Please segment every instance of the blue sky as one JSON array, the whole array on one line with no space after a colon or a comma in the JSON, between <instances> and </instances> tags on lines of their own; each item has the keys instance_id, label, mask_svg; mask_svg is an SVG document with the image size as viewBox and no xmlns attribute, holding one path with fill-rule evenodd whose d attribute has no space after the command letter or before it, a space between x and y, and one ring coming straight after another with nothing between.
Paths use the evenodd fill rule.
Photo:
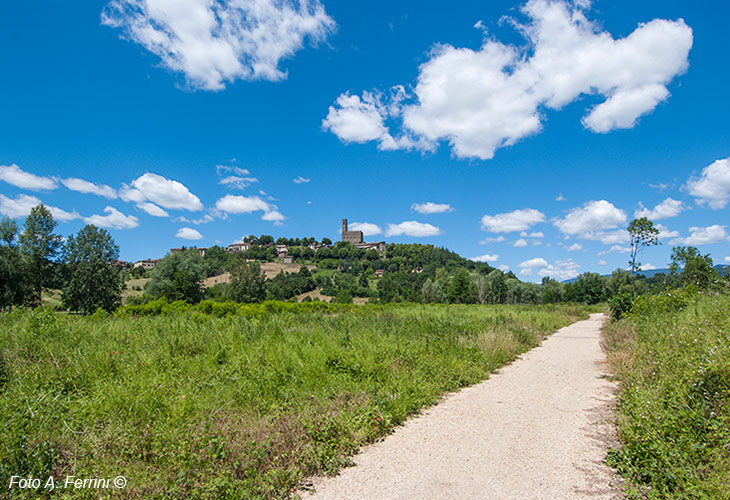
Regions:
<instances>
[{"instance_id":1,"label":"blue sky","mask_svg":"<svg viewBox=\"0 0 730 500\"><path fill-rule=\"evenodd\" d=\"M627 265L625 226L636 215L647 215L662 227L662 245L643 252L644 267L666 267L672 245L695 245L719 263L729 263L730 150L728 37L724 24L730 10L726 2L533 1L529 2L431 2L348 2L269 0L116 0L34 4L4 1L0 18L0 213L21 219L38 200L54 208L60 233L68 235L90 222L110 229L126 261L163 256L170 247L228 244L250 234L338 238L340 218L363 224L368 240L430 243L510 269L527 281L549 276L566 279L586 271L607 272Z\"/></svg>"}]
</instances>

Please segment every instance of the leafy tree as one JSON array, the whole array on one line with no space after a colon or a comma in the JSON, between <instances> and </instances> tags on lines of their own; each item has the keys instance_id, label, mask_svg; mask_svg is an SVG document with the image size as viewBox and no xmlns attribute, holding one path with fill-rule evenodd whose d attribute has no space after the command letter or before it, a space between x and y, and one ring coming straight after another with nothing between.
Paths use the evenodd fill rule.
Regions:
<instances>
[{"instance_id":1,"label":"leafy tree","mask_svg":"<svg viewBox=\"0 0 730 500\"><path fill-rule=\"evenodd\" d=\"M321 239L321 244L328 247L332 246L332 242L330 238L325 237Z\"/></svg>"},{"instance_id":2,"label":"leafy tree","mask_svg":"<svg viewBox=\"0 0 730 500\"><path fill-rule=\"evenodd\" d=\"M552 278L544 277L541 284L542 292L541 303L546 304L562 302L564 293L565 285Z\"/></svg>"},{"instance_id":3,"label":"leafy tree","mask_svg":"<svg viewBox=\"0 0 730 500\"><path fill-rule=\"evenodd\" d=\"M196 249L188 249L178 252L172 253L157 262L156 266L150 271L150 278L145 289L145 293L157 297L163 296L170 300L182 300L193 303L199 302L203 296L201 282L206 276L205 266L202 258Z\"/></svg>"},{"instance_id":4,"label":"leafy tree","mask_svg":"<svg viewBox=\"0 0 730 500\"><path fill-rule=\"evenodd\" d=\"M231 280L226 291L227 297L237 302L252 303L262 302L266 298L265 275L261 270L258 262L246 262L238 259L231 269Z\"/></svg>"},{"instance_id":5,"label":"leafy tree","mask_svg":"<svg viewBox=\"0 0 730 500\"><path fill-rule=\"evenodd\" d=\"M64 261L67 265L68 279L62 293L62 299L64 306L70 310L79 311L86 315L100 308L109 311L116 309L121 303L121 295L124 285L122 274L111 265L119 257L119 248L115 243L109 232L104 229L100 229L93 225L85 225L76 236L70 236L66 244L64 254Z\"/></svg>"},{"instance_id":6,"label":"leafy tree","mask_svg":"<svg viewBox=\"0 0 730 500\"><path fill-rule=\"evenodd\" d=\"M62 239L60 235L52 234L57 224L51 213L44 205L40 204L32 208L29 215L26 219L23 233L19 236L19 242L22 252L28 256L30 268L31 279L35 293L35 300L37 304L41 303L43 286L46 281L47 271L52 261L62 248Z\"/></svg>"},{"instance_id":7,"label":"leafy tree","mask_svg":"<svg viewBox=\"0 0 730 500\"><path fill-rule=\"evenodd\" d=\"M680 274L683 285L693 285L701 289L707 289L718 277L717 272L713 267L713 261L709 254L703 256L696 247L685 247L679 246L672 249L671 262L669 269L673 275Z\"/></svg>"},{"instance_id":8,"label":"leafy tree","mask_svg":"<svg viewBox=\"0 0 730 500\"><path fill-rule=\"evenodd\" d=\"M16 221L12 219L5 217L0 222L0 242L4 243L6 246L10 247L14 246L14 242L17 236L18 232L18 227Z\"/></svg>"},{"instance_id":9,"label":"leafy tree","mask_svg":"<svg viewBox=\"0 0 730 500\"><path fill-rule=\"evenodd\" d=\"M509 289L503 272L495 269L486 276L487 286L487 302L494 304L506 302Z\"/></svg>"},{"instance_id":10,"label":"leafy tree","mask_svg":"<svg viewBox=\"0 0 730 500\"><path fill-rule=\"evenodd\" d=\"M565 300L571 302L577 302L589 304L596 304L606 300L605 285L605 279L596 273L582 273L575 282L571 283L566 286L565 296Z\"/></svg>"},{"instance_id":11,"label":"leafy tree","mask_svg":"<svg viewBox=\"0 0 730 500\"><path fill-rule=\"evenodd\" d=\"M446 292L448 301L450 303L457 303L472 304L477 302L477 287L466 269L461 268L454 273L449 281Z\"/></svg>"},{"instance_id":12,"label":"leafy tree","mask_svg":"<svg viewBox=\"0 0 730 500\"><path fill-rule=\"evenodd\" d=\"M644 217L641 218L632 220L627 229L629 233L631 241L631 250L629 264L631 272L635 274L641 270L641 263L637 261L638 253L645 247L661 244L658 240L659 230L655 228L653 222Z\"/></svg>"},{"instance_id":13,"label":"leafy tree","mask_svg":"<svg viewBox=\"0 0 730 500\"><path fill-rule=\"evenodd\" d=\"M15 305L20 305L23 303L27 287L25 271L25 267L22 255L14 245L18 230L17 224L11 219L5 218L0 221L0 309L8 309Z\"/></svg>"}]
</instances>

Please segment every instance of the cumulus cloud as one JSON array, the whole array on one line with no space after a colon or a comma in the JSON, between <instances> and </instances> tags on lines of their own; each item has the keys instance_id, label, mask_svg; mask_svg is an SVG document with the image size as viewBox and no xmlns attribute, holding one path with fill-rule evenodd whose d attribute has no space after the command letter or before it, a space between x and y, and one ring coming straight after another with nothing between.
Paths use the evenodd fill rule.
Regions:
<instances>
[{"instance_id":1,"label":"cumulus cloud","mask_svg":"<svg viewBox=\"0 0 730 500\"><path fill-rule=\"evenodd\" d=\"M730 158L716 160L716 161L702 170L700 177L696 178L690 178L686 184L686 188L690 194L696 198L696 202L701 205L706 203L713 209L721 209L725 207L730 199Z\"/></svg>"},{"instance_id":2,"label":"cumulus cloud","mask_svg":"<svg viewBox=\"0 0 730 500\"><path fill-rule=\"evenodd\" d=\"M422 223L415 221L405 221L398 224L388 224L385 234L385 237L405 235L413 237L425 237L439 235L443 233L439 228L427 223Z\"/></svg>"},{"instance_id":3,"label":"cumulus cloud","mask_svg":"<svg viewBox=\"0 0 730 500\"><path fill-rule=\"evenodd\" d=\"M223 212L232 214L251 213L255 211L262 211L269 212L270 208L269 204L257 196L245 197L247 196L227 195L216 202L216 208Z\"/></svg>"},{"instance_id":4,"label":"cumulus cloud","mask_svg":"<svg viewBox=\"0 0 730 500\"><path fill-rule=\"evenodd\" d=\"M729 239L725 229L727 227L723 225L712 225L707 227L690 227L690 235L685 238L678 238L671 240L670 244L695 245L700 245L718 243Z\"/></svg>"},{"instance_id":5,"label":"cumulus cloud","mask_svg":"<svg viewBox=\"0 0 730 500\"><path fill-rule=\"evenodd\" d=\"M621 229L622 230L610 231L591 231L577 235L581 238L594 241L599 241L604 244L609 245L613 245L621 243L626 243L630 241L630 235L627 230Z\"/></svg>"},{"instance_id":6,"label":"cumulus cloud","mask_svg":"<svg viewBox=\"0 0 730 500\"><path fill-rule=\"evenodd\" d=\"M578 243L575 243L565 248L567 251L572 252L582 250L583 246Z\"/></svg>"},{"instance_id":7,"label":"cumulus cloud","mask_svg":"<svg viewBox=\"0 0 730 500\"><path fill-rule=\"evenodd\" d=\"M20 218L28 216L32 208L42 203L41 200L36 197L23 194L18 195L15 199L10 198L0 194L0 214L8 217L14 219ZM45 205L55 219L65 222L81 218L77 212L69 212L54 206Z\"/></svg>"},{"instance_id":8,"label":"cumulus cloud","mask_svg":"<svg viewBox=\"0 0 730 500\"><path fill-rule=\"evenodd\" d=\"M440 43L434 47L428 60L420 66L413 94L406 94L402 86L395 87L394 97L384 101L379 92L363 92L362 97L344 92L330 108L323 125L345 142L379 141L381 149L410 149L433 150L439 141L447 141L456 157L490 159L498 148L509 146L542 130L545 109L559 110L584 95L597 95L605 99L588 111L581 123L590 130L599 133L635 126L638 118L651 112L670 95L666 85L688 68L688 54L693 42L692 31L682 20L673 21L656 19L640 25L625 38L616 39L587 17L589 2L530 0L520 9L527 19L526 23L512 22L528 43L521 45L508 45L486 36L479 51Z\"/></svg>"},{"instance_id":9,"label":"cumulus cloud","mask_svg":"<svg viewBox=\"0 0 730 500\"><path fill-rule=\"evenodd\" d=\"M679 232L671 230L665 226L661 224L656 224L655 227L659 232L658 239L675 238L679 236Z\"/></svg>"},{"instance_id":10,"label":"cumulus cloud","mask_svg":"<svg viewBox=\"0 0 730 500\"><path fill-rule=\"evenodd\" d=\"M563 233L567 235L596 235L597 232L613 229L626 223L626 213L604 199L597 201L591 201L585 204L581 207L577 207L570 210L566 216L554 222L554 225ZM586 239L601 239L598 237L589 237Z\"/></svg>"},{"instance_id":11,"label":"cumulus cloud","mask_svg":"<svg viewBox=\"0 0 730 500\"><path fill-rule=\"evenodd\" d=\"M506 233L527 230L532 226L545 220L545 215L538 210L527 208L528 209L517 210L510 212L493 215L484 215L481 220L481 228L485 231L501 233Z\"/></svg>"},{"instance_id":12,"label":"cumulus cloud","mask_svg":"<svg viewBox=\"0 0 730 500\"><path fill-rule=\"evenodd\" d=\"M297 177L293 179L293 182L297 184L309 183L312 180L309 178L305 178L301 176L297 176Z\"/></svg>"},{"instance_id":13,"label":"cumulus cloud","mask_svg":"<svg viewBox=\"0 0 730 500\"><path fill-rule=\"evenodd\" d=\"M724 259L725 262L730 263L730 256L726 256Z\"/></svg>"},{"instance_id":14,"label":"cumulus cloud","mask_svg":"<svg viewBox=\"0 0 730 500\"><path fill-rule=\"evenodd\" d=\"M199 240L203 238L203 236L200 232L195 229L187 227L182 227L176 232L176 237L188 240Z\"/></svg>"},{"instance_id":15,"label":"cumulus cloud","mask_svg":"<svg viewBox=\"0 0 730 500\"><path fill-rule=\"evenodd\" d=\"M101 15L102 24L121 29L123 37L141 45L147 50L160 58L163 65L173 71L183 73L190 87L197 89L220 90L237 79L278 81L287 77L286 73L279 68L280 60L291 56L303 47L306 38L316 42L322 40L335 28L335 22L327 15L319 0L111 0Z\"/></svg>"},{"instance_id":16,"label":"cumulus cloud","mask_svg":"<svg viewBox=\"0 0 730 500\"><path fill-rule=\"evenodd\" d=\"M608 265L608 262L604 260L599 260L597 265L604 266Z\"/></svg>"},{"instance_id":17,"label":"cumulus cloud","mask_svg":"<svg viewBox=\"0 0 730 500\"><path fill-rule=\"evenodd\" d=\"M169 213L160 207L150 202L145 202L143 203L138 203L137 207L152 216L159 217L169 217Z\"/></svg>"},{"instance_id":18,"label":"cumulus cloud","mask_svg":"<svg viewBox=\"0 0 730 500\"><path fill-rule=\"evenodd\" d=\"M411 205L411 209L419 213L424 214L430 214L450 212L455 209L448 204L428 202L423 203L415 203Z\"/></svg>"},{"instance_id":19,"label":"cumulus cloud","mask_svg":"<svg viewBox=\"0 0 730 500\"><path fill-rule=\"evenodd\" d=\"M530 232L522 231L519 235L524 238L530 237L528 238L542 238L544 237L544 233L540 232Z\"/></svg>"},{"instance_id":20,"label":"cumulus cloud","mask_svg":"<svg viewBox=\"0 0 730 500\"><path fill-rule=\"evenodd\" d=\"M503 265L498 266L498 269L505 273L509 271L510 267L511 266L507 265L503 264Z\"/></svg>"},{"instance_id":21,"label":"cumulus cloud","mask_svg":"<svg viewBox=\"0 0 730 500\"><path fill-rule=\"evenodd\" d=\"M525 268L541 268L549 266L548 262L542 258L534 258L529 260L521 262L518 267Z\"/></svg>"},{"instance_id":22,"label":"cumulus cloud","mask_svg":"<svg viewBox=\"0 0 730 500\"><path fill-rule=\"evenodd\" d=\"M170 180L162 176L151 173L146 173L131 182L131 186L123 185L120 191L120 196L123 200L138 203L151 202L159 206L169 209L176 209L192 211L202 210L203 206L199 198L190 192L187 187L178 181Z\"/></svg>"},{"instance_id":23,"label":"cumulus cloud","mask_svg":"<svg viewBox=\"0 0 730 500\"><path fill-rule=\"evenodd\" d=\"M106 206L104 212L108 215L94 215L84 218L84 221L88 224L92 224L96 226L104 228L123 229L131 229L137 227L139 219L137 217L130 215L126 215L111 206Z\"/></svg>"},{"instance_id":24,"label":"cumulus cloud","mask_svg":"<svg viewBox=\"0 0 730 500\"><path fill-rule=\"evenodd\" d=\"M497 254L485 254L480 256L474 257L469 260L471 260L475 262L483 262L490 263L495 262L499 259L499 255Z\"/></svg>"},{"instance_id":25,"label":"cumulus cloud","mask_svg":"<svg viewBox=\"0 0 730 500\"><path fill-rule=\"evenodd\" d=\"M20 188L35 191L52 190L57 188L57 183L53 178L39 176L22 170L15 164L7 166L0 165L0 180Z\"/></svg>"},{"instance_id":26,"label":"cumulus cloud","mask_svg":"<svg viewBox=\"0 0 730 500\"><path fill-rule=\"evenodd\" d=\"M64 179L61 179L61 183L68 189L74 191L89 194L93 194L104 197L108 199L113 199L117 198L117 191L113 188L107 185L94 183L78 178L68 178Z\"/></svg>"},{"instance_id":27,"label":"cumulus cloud","mask_svg":"<svg viewBox=\"0 0 730 500\"><path fill-rule=\"evenodd\" d=\"M602 251L598 253L598 256L603 256L612 253L630 253L631 249L628 247L624 247L620 245L613 245L610 249Z\"/></svg>"},{"instance_id":28,"label":"cumulus cloud","mask_svg":"<svg viewBox=\"0 0 730 500\"><path fill-rule=\"evenodd\" d=\"M538 271L538 275L542 277L549 277L561 281L572 279L578 276L578 271L581 267L580 265L569 258L569 259L556 261L555 264L550 264L546 267L543 268Z\"/></svg>"},{"instance_id":29,"label":"cumulus cloud","mask_svg":"<svg viewBox=\"0 0 730 500\"><path fill-rule=\"evenodd\" d=\"M525 239L520 238L513 243L513 246L517 248L525 247L529 244L528 243Z\"/></svg>"},{"instance_id":30,"label":"cumulus cloud","mask_svg":"<svg viewBox=\"0 0 730 500\"><path fill-rule=\"evenodd\" d=\"M651 220L658 220L675 217L681 213L685 208L683 202L669 198L668 198L658 204L652 209L645 208L640 202L639 204L641 208L634 213L634 217L639 218L645 217Z\"/></svg>"},{"instance_id":31,"label":"cumulus cloud","mask_svg":"<svg viewBox=\"0 0 730 500\"><path fill-rule=\"evenodd\" d=\"M371 236L383 233L382 229L377 225L373 223L365 222L354 222L349 225L349 229L353 231L362 231L364 236Z\"/></svg>"},{"instance_id":32,"label":"cumulus cloud","mask_svg":"<svg viewBox=\"0 0 730 500\"><path fill-rule=\"evenodd\" d=\"M274 225L281 225L282 221L285 220L285 216L275 209L271 209L267 212L261 217L262 220L267 221L274 222Z\"/></svg>"}]
</instances>

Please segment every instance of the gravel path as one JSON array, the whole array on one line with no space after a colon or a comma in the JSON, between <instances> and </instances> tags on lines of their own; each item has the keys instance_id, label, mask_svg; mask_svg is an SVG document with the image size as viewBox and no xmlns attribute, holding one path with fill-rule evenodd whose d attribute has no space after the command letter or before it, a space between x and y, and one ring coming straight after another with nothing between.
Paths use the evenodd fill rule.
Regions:
<instances>
[{"instance_id":1,"label":"gravel path","mask_svg":"<svg viewBox=\"0 0 730 500\"><path fill-rule=\"evenodd\" d=\"M602 462L611 436L611 426L607 424L613 399L614 385L603 377L607 370L604 355L599 344L599 331L604 315L594 313L589 320L581 321L558 331L534 349L484 382L447 396L442 402L407 422L384 440L367 447L353 459L356 466L345 469L335 478L314 478L315 493L300 491L303 500L346 500L541 499L621 499L617 486L618 480Z\"/></svg>"}]
</instances>

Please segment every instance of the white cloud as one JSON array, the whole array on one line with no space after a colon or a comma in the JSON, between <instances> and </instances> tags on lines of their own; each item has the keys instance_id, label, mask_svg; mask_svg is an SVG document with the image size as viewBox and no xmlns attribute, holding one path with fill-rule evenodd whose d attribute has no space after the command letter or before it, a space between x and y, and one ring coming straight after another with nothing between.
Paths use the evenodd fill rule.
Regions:
<instances>
[{"instance_id":1,"label":"white cloud","mask_svg":"<svg viewBox=\"0 0 730 500\"><path fill-rule=\"evenodd\" d=\"M543 268L549 266L548 262L542 258L534 258L529 260L521 262L518 267L525 268Z\"/></svg>"},{"instance_id":2,"label":"white cloud","mask_svg":"<svg viewBox=\"0 0 730 500\"><path fill-rule=\"evenodd\" d=\"M555 199L555 201L566 201L566 198L561 194L559 194Z\"/></svg>"},{"instance_id":3,"label":"white cloud","mask_svg":"<svg viewBox=\"0 0 730 500\"><path fill-rule=\"evenodd\" d=\"M572 252L582 250L583 246L578 243L575 243L565 248L567 251Z\"/></svg>"},{"instance_id":4,"label":"white cloud","mask_svg":"<svg viewBox=\"0 0 730 500\"><path fill-rule=\"evenodd\" d=\"M620 243L626 243L630 241L630 235L627 230L620 229L622 230L610 231L591 231L578 235L580 238L595 241L599 241L604 244L608 245L612 245Z\"/></svg>"},{"instance_id":5,"label":"white cloud","mask_svg":"<svg viewBox=\"0 0 730 500\"><path fill-rule=\"evenodd\" d=\"M492 238L491 237L485 238L486 239L480 241L479 244L488 244L493 242L500 243L498 242L503 242L507 239L505 237L500 235L500 236Z\"/></svg>"},{"instance_id":6,"label":"white cloud","mask_svg":"<svg viewBox=\"0 0 730 500\"><path fill-rule=\"evenodd\" d=\"M203 235L198 231L192 228L186 227L182 227L176 232L176 237L188 240L199 240L203 238Z\"/></svg>"},{"instance_id":7,"label":"white cloud","mask_svg":"<svg viewBox=\"0 0 730 500\"><path fill-rule=\"evenodd\" d=\"M430 214L450 212L454 210L454 208L450 206L450 204L437 203L429 202L423 203L415 203L411 205L411 209L422 214Z\"/></svg>"},{"instance_id":8,"label":"white cloud","mask_svg":"<svg viewBox=\"0 0 730 500\"><path fill-rule=\"evenodd\" d=\"M379 141L381 149L412 149L433 150L439 141L447 141L456 157L491 159L496 149L512 145L520 140L541 130L546 108L558 110L584 95L599 95L605 100L589 110L582 122L586 128L599 133L635 126L638 118L651 112L670 95L666 85L688 68L688 54L692 44L692 30L682 21L655 20L641 24L628 36L617 40L586 16L587 2L569 3L565 1L530 0L521 9L529 21L525 24L512 23L527 40L527 44L507 45L486 36L479 51L440 43L434 47L428 60L420 66L412 96L398 91L394 97L384 103L378 92L363 92L362 97L344 92L330 109L323 125L345 142ZM396 122L393 127L397 132L391 133L385 120Z\"/></svg>"},{"instance_id":9,"label":"white cloud","mask_svg":"<svg viewBox=\"0 0 730 500\"><path fill-rule=\"evenodd\" d=\"M519 248L525 247L529 244L528 243L525 239L519 238L521 239L516 240L513 244L514 247Z\"/></svg>"},{"instance_id":10,"label":"white cloud","mask_svg":"<svg viewBox=\"0 0 730 500\"><path fill-rule=\"evenodd\" d=\"M32 208L42 203L38 198L24 194L20 194L14 199L5 196L0 193L0 213L10 218L15 219L28 216ZM45 205L55 219L65 222L72 220L82 218L77 212L69 212L54 206Z\"/></svg>"},{"instance_id":11,"label":"white cloud","mask_svg":"<svg viewBox=\"0 0 730 500\"><path fill-rule=\"evenodd\" d=\"M385 234L386 237L405 235L413 237L425 237L439 235L443 233L439 228L427 223L422 223L415 221L405 221L398 224L388 224Z\"/></svg>"},{"instance_id":12,"label":"white cloud","mask_svg":"<svg viewBox=\"0 0 730 500\"><path fill-rule=\"evenodd\" d=\"M645 217L651 220L658 220L675 217L681 213L685 208L683 202L671 198L667 198L652 209L651 210L644 207L643 204L639 203L641 208L634 212L634 218L640 218Z\"/></svg>"},{"instance_id":13,"label":"white cloud","mask_svg":"<svg viewBox=\"0 0 730 500\"><path fill-rule=\"evenodd\" d=\"M554 279L562 281L571 279L578 276L578 270L582 266L571 259L562 260L556 261L554 265L552 263L539 271L537 275L544 277L550 277Z\"/></svg>"},{"instance_id":14,"label":"white cloud","mask_svg":"<svg viewBox=\"0 0 730 500\"><path fill-rule=\"evenodd\" d=\"M678 238L671 240L670 244L695 245L700 245L718 243L729 238L728 237L724 225L713 225L706 227L690 227L690 236L683 238Z\"/></svg>"},{"instance_id":15,"label":"white cloud","mask_svg":"<svg viewBox=\"0 0 730 500\"><path fill-rule=\"evenodd\" d=\"M603 256L612 253L630 253L631 251L632 250L628 247L624 247L619 245L613 245L609 250L605 250L598 253L598 256Z\"/></svg>"},{"instance_id":16,"label":"white cloud","mask_svg":"<svg viewBox=\"0 0 730 500\"><path fill-rule=\"evenodd\" d=\"M641 268L643 271L654 270L658 268L652 264L641 264Z\"/></svg>"},{"instance_id":17,"label":"white cloud","mask_svg":"<svg viewBox=\"0 0 730 500\"><path fill-rule=\"evenodd\" d=\"M608 265L608 262L604 260L599 260L597 265L604 266Z\"/></svg>"},{"instance_id":18,"label":"white cloud","mask_svg":"<svg viewBox=\"0 0 730 500\"><path fill-rule=\"evenodd\" d=\"M34 191L51 190L58 188L55 180L51 178L38 176L22 170L15 164L8 166L4 166L0 165L0 180L20 188Z\"/></svg>"},{"instance_id":19,"label":"white cloud","mask_svg":"<svg viewBox=\"0 0 730 500\"><path fill-rule=\"evenodd\" d=\"M364 236L371 236L383 233L382 229L377 225L373 223L365 222L354 222L349 225L349 229L353 231L362 231Z\"/></svg>"},{"instance_id":20,"label":"white cloud","mask_svg":"<svg viewBox=\"0 0 730 500\"><path fill-rule=\"evenodd\" d=\"M527 208L528 209L517 210L510 212L493 215L484 215L481 220L482 230L491 232L504 233L527 230L532 226L545 220L545 215L538 210Z\"/></svg>"},{"instance_id":21,"label":"white cloud","mask_svg":"<svg viewBox=\"0 0 730 500\"><path fill-rule=\"evenodd\" d=\"M497 254L485 254L483 255L471 258L470 260L477 262L484 262L491 263L495 262L499 259L499 255Z\"/></svg>"},{"instance_id":22,"label":"white cloud","mask_svg":"<svg viewBox=\"0 0 730 500\"><path fill-rule=\"evenodd\" d=\"M250 213L256 211L261 211L270 212L270 205L257 196L247 197L243 196L227 195L216 202L216 208L220 211L233 214Z\"/></svg>"},{"instance_id":23,"label":"white cloud","mask_svg":"<svg viewBox=\"0 0 730 500\"><path fill-rule=\"evenodd\" d=\"M726 256L724 259L725 262L730 263L730 256Z\"/></svg>"},{"instance_id":24,"label":"white cloud","mask_svg":"<svg viewBox=\"0 0 730 500\"><path fill-rule=\"evenodd\" d=\"M162 64L173 71L183 73L191 88L220 91L225 85L238 79L278 81L287 77L286 73L279 68L280 61L291 56L303 47L306 37L316 42L323 39L334 30L335 22L327 14L318 0L216 0L111 0L101 15L102 24L122 29L123 37L139 44L161 59Z\"/></svg>"},{"instance_id":25,"label":"white cloud","mask_svg":"<svg viewBox=\"0 0 730 500\"><path fill-rule=\"evenodd\" d=\"M565 217L554 222L554 225L562 232L567 235L575 235L593 233L615 228L626 223L626 215L624 211L619 209L609 202L604 200L586 202L582 207L578 207L571 209ZM590 239L600 239L598 238L587 238Z\"/></svg>"},{"instance_id":26,"label":"white cloud","mask_svg":"<svg viewBox=\"0 0 730 500\"><path fill-rule=\"evenodd\" d=\"M148 201L165 208L170 209L179 209L191 211L196 211L201 210L203 206L198 197L193 194L181 183L153 173L146 173L131 182L131 187L124 184L120 191L120 196L123 200L138 203L142 203Z\"/></svg>"},{"instance_id":27,"label":"white cloud","mask_svg":"<svg viewBox=\"0 0 730 500\"><path fill-rule=\"evenodd\" d=\"M526 278L529 277L531 277L533 274L533 270L530 268L524 268L519 271L519 275Z\"/></svg>"},{"instance_id":28,"label":"white cloud","mask_svg":"<svg viewBox=\"0 0 730 500\"><path fill-rule=\"evenodd\" d=\"M308 183L312 180L309 178L305 178L301 176L299 176L293 179L293 183L300 184L304 183Z\"/></svg>"},{"instance_id":29,"label":"white cloud","mask_svg":"<svg viewBox=\"0 0 730 500\"><path fill-rule=\"evenodd\" d=\"M85 222L102 228L125 229L131 229L137 227L139 219L137 217L130 215L126 215L108 205L103 211L108 215L94 215L84 218Z\"/></svg>"},{"instance_id":30,"label":"white cloud","mask_svg":"<svg viewBox=\"0 0 730 500\"><path fill-rule=\"evenodd\" d=\"M198 225L208 223L213 221L214 219L210 214L206 214L201 218L192 220L192 224Z\"/></svg>"},{"instance_id":31,"label":"white cloud","mask_svg":"<svg viewBox=\"0 0 730 500\"><path fill-rule=\"evenodd\" d=\"M703 169L699 178L691 178L687 181L686 188L692 196L696 197L696 203L702 205L706 203L713 209L721 209L725 207L730 199L730 158L726 158L717 160Z\"/></svg>"},{"instance_id":32,"label":"white cloud","mask_svg":"<svg viewBox=\"0 0 730 500\"><path fill-rule=\"evenodd\" d=\"M544 233L540 232L530 232L522 231L519 235L524 238L530 237L528 238L542 238L544 237Z\"/></svg>"},{"instance_id":33,"label":"white cloud","mask_svg":"<svg viewBox=\"0 0 730 500\"><path fill-rule=\"evenodd\" d=\"M160 207L153 203L147 202L139 203L135 206L152 216L159 217L169 217L169 213Z\"/></svg>"},{"instance_id":34,"label":"white cloud","mask_svg":"<svg viewBox=\"0 0 730 500\"><path fill-rule=\"evenodd\" d=\"M243 190L244 189L253 183L257 183L258 179L254 177L243 177L235 175L231 175L223 178L219 181L219 184Z\"/></svg>"},{"instance_id":35,"label":"white cloud","mask_svg":"<svg viewBox=\"0 0 730 500\"><path fill-rule=\"evenodd\" d=\"M508 265L503 265L505 264L498 266L498 269L502 271L502 272L506 272L510 270L510 266Z\"/></svg>"},{"instance_id":36,"label":"white cloud","mask_svg":"<svg viewBox=\"0 0 730 500\"><path fill-rule=\"evenodd\" d=\"M117 198L117 193L115 189L107 185L94 183L78 178L68 178L64 179L61 179L61 183L68 189L73 191L90 194L93 194L104 197L108 199L113 199Z\"/></svg>"},{"instance_id":37,"label":"white cloud","mask_svg":"<svg viewBox=\"0 0 730 500\"><path fill-rule=\"evenodd\" d=\"M262 220L267 221L274 222L275 225L281 225L281 222L286 218L279 211L275 209L271 209L271 210L265 213L261 218Z\"/></svg>"},{"instance_id":38,"label":"white cloud","mask_svg":"<svg viewBox=\"0 0 730 500\"><path fill-rule=\"evenodd\" d=\"M673 238L679 237L679 232L670 230L665 226L661 224L656 224L655 227L659 232L658 239L662 239Z\"/></svg>"}]
</instances>

